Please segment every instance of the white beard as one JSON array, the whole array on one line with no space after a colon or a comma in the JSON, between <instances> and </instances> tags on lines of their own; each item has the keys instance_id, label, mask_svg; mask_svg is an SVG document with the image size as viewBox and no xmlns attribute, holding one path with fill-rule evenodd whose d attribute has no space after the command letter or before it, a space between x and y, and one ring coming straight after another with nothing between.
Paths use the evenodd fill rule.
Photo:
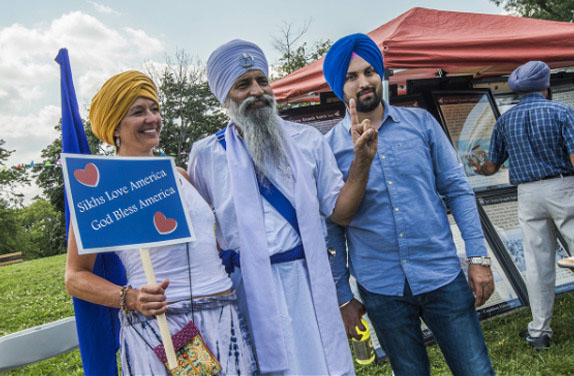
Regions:
<instances>
[{"instance_id":1,"label":"white beard","mask_svg":"<svg viewBox=\"0 0 574 376\"><path fill-rule=\"evenodd\" d=\"M281 124L281 120L276 111L276 105L273 96L266 94L256 97L248 97L239 106L232 100L226 101L227 113L231 119L242 131L245 144L252 158L256 171L258 175L269 175L265 172L275 169L285 174L290 173L289 164L285 150L285 136ZM252 110L248 108L254 101L264 101L268 103L266 106Z\"/></svg>"}]
</instances>

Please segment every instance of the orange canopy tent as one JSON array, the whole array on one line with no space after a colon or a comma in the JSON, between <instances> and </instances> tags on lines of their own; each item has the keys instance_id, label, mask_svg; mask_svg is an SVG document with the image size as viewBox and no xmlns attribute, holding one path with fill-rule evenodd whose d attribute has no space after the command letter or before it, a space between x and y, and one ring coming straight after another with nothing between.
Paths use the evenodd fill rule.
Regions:
<instances>
[{"instance_id":1,"label":"orange canopy tent","mask_svg":"<svg viewBox=\"0 0 574 376\"><path fill-rule=\"evenodd\" d=\"M390 83L404 84L407 79L429 78L434 77L440 67L448 76L463 75L472 75L476 77L508 74L519 65L530 60L543 60L552 68L574 66L574 23L558 22L510 16L443 11L423 8L413 8L403 14L367 34L377 43L383 54L385 67L391 69L407 69L397 73L390 78ZM323 58L272 83L273 90L278 101L300 101L316 95L321 92L330 90L324 79L322 70Z\"/></svg>"}]
</instances>

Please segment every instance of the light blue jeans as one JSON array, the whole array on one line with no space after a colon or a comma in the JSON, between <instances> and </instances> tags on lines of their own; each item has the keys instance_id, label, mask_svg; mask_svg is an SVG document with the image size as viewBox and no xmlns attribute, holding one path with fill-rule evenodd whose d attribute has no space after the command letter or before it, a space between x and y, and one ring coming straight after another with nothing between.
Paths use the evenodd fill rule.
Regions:
<instances>
[{"instance_id":1,"label":"light blue jeans","mask_svg":"<svg viewBox=\"0 0 574 376\"><path fill-rule=\"evenodd\" d=\"M366 310L385 353L388 355L395 376L409 376L430 375L430 365L423 338L420 321L421 317L432 332L443 354L450 369L455 376L467 376L494 375L490 360L474 305L474 297L462 270L454 281L434 291L415 296L413 296L408 284L405 280L404 296L387 296L369 292L359 285L359 289Z\"/></svg>"}]
</instances>

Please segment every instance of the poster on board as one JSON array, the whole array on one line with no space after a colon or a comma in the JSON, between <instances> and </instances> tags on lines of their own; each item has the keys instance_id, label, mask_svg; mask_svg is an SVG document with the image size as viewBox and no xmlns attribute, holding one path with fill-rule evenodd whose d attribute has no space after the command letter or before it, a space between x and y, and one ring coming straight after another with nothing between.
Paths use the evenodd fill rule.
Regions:
<instances>
[{"instance_id":1,"label":"poster on board","mask_svg":"<svg viewBox=\"0 0 574 376\"><path fill-rule=\"evenodd\" d=\"M496 235L500 240L503 247L502 251L507 253L507 259L511 260L523 280L526 281L526 264L524 259L523 240L522 233L518 218L518 203L516 190L500 192L496 194L480 195L477 198L488 219L490 228L493 228ZM558 293L574 290L574 273L568 270L556 267L556 274L555 291ZM557 244L558 246L556 253L556 261L569 255L558 238Z\"/></svg>"},{"instance_id":2,"label":"poster on board","mask_svg":"<svg viewBox=\"0 0 574 376\"><path fill-rule=\"evenodd\" d=\"M552 100L563 103L567 105L571 108L574 108L574 84L571 80L571 82L563 82L559 84L553 85L551 86L552 94Z\"/></svg>"},{"instance_id":3,"label":"poster on board","mask_svg":"<svg viewBox=\"0 0 574 376\"><path fill-rule=\"evenodd\" d=\"M64 182L71 215L71 220L80 254L94 253L143 248L195 241L193 229L187 212L182 201L174 161L169 157L119 157L70 154L63 153L61 157L64 176Z\"/></svg>"},{"instance_id":4,"label":"poster on board","mask_svg":"<svg viewBox=\"0 0 574 376\"><path fill-rule=\"evenodd\" d=\"M475 164L481 165L487 162L491 136L498 116L489 97L489 92L484 90L473 92L432 92L433 97L439 108L441 117L447 129L447 132L456 151L465 173L473 189L478 191L509 186L507 163L503 164L499 172L491 176L482 176L474 172Z\"/></svg>"},{"instance_id":5,"label":"poster on board","mask_svg":"<svg viewBox=\"0 0 574 376\"><path fill-rule=\"evenodd\" d=\"M346 111L344 104L341 102L322 105L298 107L282 110L279 115L285 120L308 125L313 127L320 131L323 134L325 134L345 117Z\"/></svg>"},{"instance_id":6,"label":"poster on board","mask_svg":"<svg viewBox=\"0 0 574 376\"><path fill-rule=\"evenodd\" d=\"M491 317L522 306L519 296L512 285L501 266L499 261L489 244L485 242L487 250L487 254L492 260L491 268L495 285L495 290L489 299L481 306L477 308L480 319ZM449 213L448 217L454 243L466 276L468 267L464 240L458 227L456 224L453 216Z\"/></svg>"},{"instance_id":7,"label":"poster on board","mask_svg":"<svg viewBox=\"0 0 574 376\"><path fill-rule=\"evenodd\" d=\"M429 110L426 102L421 94L417 94L415 95L399 96L390 98L390 104L397 107L418 108Z\"/></svg>"}]
</instances>

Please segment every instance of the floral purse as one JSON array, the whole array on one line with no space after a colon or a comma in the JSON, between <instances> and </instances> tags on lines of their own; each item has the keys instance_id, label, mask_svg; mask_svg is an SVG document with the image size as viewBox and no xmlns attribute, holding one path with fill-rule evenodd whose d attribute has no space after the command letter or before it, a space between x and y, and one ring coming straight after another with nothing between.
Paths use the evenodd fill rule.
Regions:
<instances>
[{"instance_id":1,"label":"floral purse","mask_svg":"<svg viewBox=\"0 0 574 376\"><path fill-rule=\"evenodd\" d=\"M172 339L178 363L177 368L169 370L173 376L195 375L216 375L222 370L221 365L205 343L196 325L191 321L183 328L179 332L172 336ZM158 344L153 350L159 359L168 367L167 358L163 344Z\"/></svg>"}]
</instances>

